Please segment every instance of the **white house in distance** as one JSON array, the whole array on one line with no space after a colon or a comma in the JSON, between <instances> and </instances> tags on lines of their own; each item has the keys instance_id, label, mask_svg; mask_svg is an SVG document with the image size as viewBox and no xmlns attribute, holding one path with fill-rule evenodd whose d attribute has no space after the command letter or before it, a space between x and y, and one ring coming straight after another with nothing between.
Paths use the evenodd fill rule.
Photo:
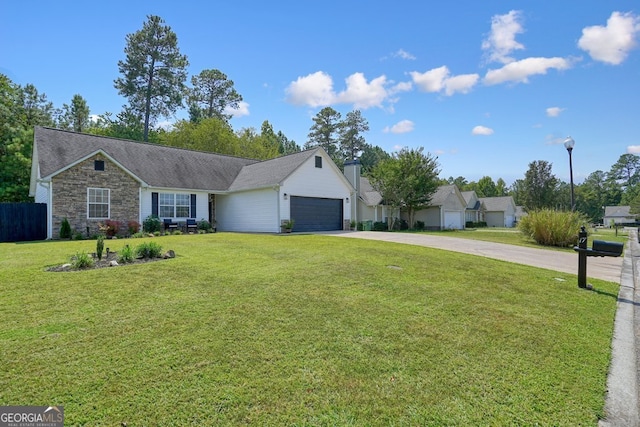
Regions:
<instances>
[{"instance_id":1,"label":"white house in distance","mask_svg":"<svg viewBox=\"0 0 640 427\"><path fill-rule=\"evenodd\" d=\"M476 223L480 221L480 213L481 203L475 191L465 191L461 192L461 193L467 204L465 212L465 222L471 222Z\"/></svg>"},{"instance_id":2,"label":"white house in distance","mask_svg":"<svg viewBox=\"0 0 640 427\"><path fill-rule=\"evenodd\" d=\"M503 196L501 197L492 197L480 198L481 206L481 221L486 222L488 227L512 227L515 225L516 217L516 206L512 196Z\"/></svg>"},{"instance_id":3,"label":"white house in distance","mask_svg":"<svg viewBox=\"0 0 640 427\"><path fill-rule=\"evenodd\" d=\"M438 187L431 200L429 206L416 212L414 216L414 221L423 221L426 229L436 230L453 229L464 229L465 221L465 212L467 203L456 185L451 184ZM401 218L408 221L408 216L404 213ZM413 223L408 226L412 227Z\"/></svg>"},{"instance_id":4,"label":"white house in distance","mask_svg":"<svg viewBox=\"0 0 640 427\"><path fill-rule=\"evenodd\" d=\"M636 216L630 213L631 206L605 206L605 210L604 214L603 225L606 226L622 224L627 224L636 222Z\"/></svg>"}]
</instances>

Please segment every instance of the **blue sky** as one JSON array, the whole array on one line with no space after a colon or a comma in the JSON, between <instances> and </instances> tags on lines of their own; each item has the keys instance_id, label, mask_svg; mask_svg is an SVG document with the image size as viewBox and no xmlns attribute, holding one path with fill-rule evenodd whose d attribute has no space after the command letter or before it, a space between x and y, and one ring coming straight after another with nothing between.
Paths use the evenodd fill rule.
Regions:
<instances>
[{"instance_id":1,"label":"blue sky","mask_svg":"<svg viewBox=\"0 0 640 427\"><path fill-rule=\"evenodd\" d=\"M570 134L576 142L573 154L574 180L580 182L595 170L608 171L623 153L640 154L640 8L637 0L573 0L549 1L461 0L453 2L328 1L317 3L294 1L181 1L52 2L3 0L0 28L0 71L20 85L32 83L59 108L78 93L88 101L92 114L117 113L126 102L112 85L118 74L117 61L124 58L125 36L140 29L148 14L160 15L178 36L179 49L188 56L190 77L205 69L219 69L232 80L245 101L231 122L234 128L259 127L264 120L303 146L315 115L327 105L343 114L358 108L369 122L370 131L364 135L367 142L392 152L404 147L421 147L438 157L442 178L463 176L472 181L486 175L510 183L524 176L530 162L540 160L551 162L555 176L569 182L568 155L561 142Z\"/></svg>"}]
</instances>

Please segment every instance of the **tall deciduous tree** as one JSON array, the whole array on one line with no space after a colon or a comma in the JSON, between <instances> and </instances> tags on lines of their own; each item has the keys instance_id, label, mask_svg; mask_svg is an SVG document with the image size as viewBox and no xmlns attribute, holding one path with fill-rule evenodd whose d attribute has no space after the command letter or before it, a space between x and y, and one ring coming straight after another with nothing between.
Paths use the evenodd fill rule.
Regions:
<instances>
[{"instance_id":1,"label":"tall deciduous tree","mask_svg":"<svg viewBox=\"0 0 640 427\"><path fill-rule=\"evenodd\" d=\"M414 217L416 211L428 205L439 184L439 166L436 158L429 153L423 154L424 148L414 149L405 148L389 159L381 161L373 170L371 174L371 185L383 195L384 202L394 208L406 209L409 219L410 228L414 226ZM391 222L388 227L394 227Z\"/></svg>"},{"instance_id":2,"label":"tall deciduous tree","mask_svg":"<svg viewBox=\"0 0 640 427\"><path fill-rule=\"evenodd\" d=\"M392 156L391 155L378 146L373 146L369 144L365 144L365 146L362 152L360 157L360 161L362 166L362 173L366 175L370 173L377 164L383 160L388 159Z\"/></svg>"},{"instance_id":3,"label":"tall deciduous tree","mask_svg":"<svg viewBox=\"0 0 640 427\"><path fill-rule=\"evenodd\" d=\"M64 129L72 130L77 132L81 132L87 129L90 125L90 110L86 101L81 95L77 94L73 96L70 106L67 104L63 104L62 113L59 122L59 126Z\"/></svg>"},{"instance_id":4,"label":"tall deciduous tree","mask_svg":"<svg viewBox=\"0 0 640 427\"><path fill-rule=\"evenodd\" d=\"M300 146L293 140L288 139L282 131L278 131L276 136L278 141L279 146L279 150L278 150L281 155L286 155L298 152L302 151L301 150Z\"/></svg>"},{"instance_id":5,"label":"tall deciduous tree","mask_svg":"<svg viewBox=\"0 0 640 427\"><path fill-rule=\"evenodd\" d=\"M241 95L235 90L233 81L227 78L227 76L219 70L215 69L207 69L202 71L196 76L192 76L191 81L192 87L189 91L189 113L191 121L198 121L204 118L210 118L215 117L228 121L232 116L227 109L235 109L239 108L239 104L243 99Z\"/></svg>"},{"instance_id":6,"label":"tall deciduous tree","mask_svg":"<svg viewBox=\"0 0 640 427\"><path fill-rule=\"evenodd\" d=\"M340 159L338 147L338 134L341 122L341 114L330 107L324 107L313 119L314 123L310 129L307 141L305 145L305 149L319 146L323 148L334 161Z\"/></svg>"},{"instance_id":7,"label":"tall deciduous tree","mask_svg":"<svg viewBox=\"0 0 640 427\"><path fill-rule=\"evenodd\" d=\"M496 185L493 180L490 176L484 176L478 180L477 186L475 191L479 197L496 197Z\"/></svg>"},{"instance_id":8,"label":"tall deciduous tree","mask_svg":"<svg viewBox=\"0 0 640 427\"><path fill-rule=\"evenodd\" d=\"M360 152L363 151L366 146L366 142L361 133L369 131L369 126L367 121L358 109L347 114L339 129L339 145L343 156L343 160L355 160Z\"/></svg>"},{"instance_id":9,"label":"tall deciduous tree","mask_svg":"<svg viewBox=\"0 0 640 427\"><path fill-rule=\"evenodd\" d=\"M125 59L118 62L118 67L122 76L115 80L115 87L120 94L128 98L131 109L139 113L143 118L143 140L148 142L148 136L150 123L159 117L171 115L182 105L188 62L187 57L179 52L176 34L164 22L160 17L150 15L141 30L126 36Z\"/></svg>"},{"instance_id":10,"label":"tall deciduous tree","mask_svg":"<svg viewBox=\"0 0 640 427\"><path fill-rule=\"evenodd\" d=\"M557 191L559 183L558 179L552 174L552 165L546 161L541 160L531 162L525 176L523 183L522 203L527 211L531 211L546 208L554 208L557 197Z\"/></svg>"},{"instance_id":11,"label":"tall deciduous tree","mask_svg":"<svg viewBox=\"0 0 640 427\"><path fill-rule=\"evenodd\" d=\"M11 81L7 76L0 74L0 202L27 202L32 200L29 196L29 186L33 140L33 126L39 125L48 126L54 123L51 114L53 107L44 94L39 94L35 86L29 84L23 88Z\"/></svg>"}]
</instances>

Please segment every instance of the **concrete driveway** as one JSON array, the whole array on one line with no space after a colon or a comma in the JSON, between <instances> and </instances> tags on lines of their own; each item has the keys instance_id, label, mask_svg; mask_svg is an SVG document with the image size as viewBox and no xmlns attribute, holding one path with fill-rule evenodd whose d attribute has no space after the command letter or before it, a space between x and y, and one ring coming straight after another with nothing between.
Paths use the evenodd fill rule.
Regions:
<instances>
[{"instance_id":1,"label":"concrete driveway","mask_svg":"<svg viewBox=\"0 0 640 427\"><path fill-rule=\"evenodd\" d=\"M453 237L424 234L364 231L330 233L338 237L366 239L416 245L464 253L502 260L577 275L578 271L578 252L564 252L552 250L525 247ZM589 257L587 264L587 276L620 284L623 257L611 258Z\"/></svg>"}]
</instances>

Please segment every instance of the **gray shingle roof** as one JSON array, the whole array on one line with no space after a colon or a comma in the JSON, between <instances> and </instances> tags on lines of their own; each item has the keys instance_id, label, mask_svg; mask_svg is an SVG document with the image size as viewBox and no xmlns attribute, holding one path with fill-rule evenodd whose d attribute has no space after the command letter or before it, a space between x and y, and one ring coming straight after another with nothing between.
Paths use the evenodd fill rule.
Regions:
<instances>
[{"instance_id":1,"label":"gray shingle roof","mask_svg":"<svg viewBox=\"0 0 640 427\"><path fill-rule=\"evenodd\" d=\"M479 198L480 202L484 205L486 211L493 212L502 212L509 211L511 206L515 211L515 204L511 196L504 196L502 197L493 197Z\"/></svg>"},{"instance_id":2,"label":"gray shingle roof","mask_svg":"<svg viewBox=\"0 0 640 427\"><path fill-rule=\"evenodd\" d=\"M266 186L280 184L304 162L316 153L318 149L309 150L273 159L244 166L234 181L229 188L230 191L237 191L264 187Z\"/></svg>"},{"instance_id":3,"label":"gray shingle roof","mask_svg":"<svg viewBox=\"0 0 640 427\"><path fill-rule=\"evenodd\" d=\"M610 217L619 217L623 218L628 217L633 217L633 216L630 212L630 206L606 206L605 209L605 215L603 216Z\"/></svg>"},{"instance_id":4,"label":"gray shingle roof","mask_svg":"<svg viewBox=\"0 0 640 427\"><path fill-rule=\"evenodd\" d=\"M429 204L431 206L441 206L445 204L448 198L451 193L455 193L457 187L452 184L450 185L445 185L438 187L437 191L433 195L431 200Z\"/></svg>"},{"instance_id":5,"label":"gray shingle roof","mask_svg":"<svg viewBox=\"0 0 640 427\"><path fill-rule=\"evenodd\" d=\"M481 203L479 199L474 202L472 202L474 198L474 194L477 198L475 191L463 191L465 192L461 192L461 194L465 200L466 204L468 210L478 210L480 207Z\"/></svg>"},{"instance_id":6,"label":"gray shingle roof","mask_svg":"<svg viewBox=\"0 0 640 427\"><path fill-rule=\"evenodd\" d=\"M360 177L360 196L365 204L365 205L370 206L376 206L382 204L382 197L380 193L373 188L369 180L365 177Z\"/></svg>"},{"instance_id":7,"label":"gray shingle roof","mask_svg":"<svg viewBox=\"0 0 640 427\"><path fill-rule=\"evenodd\" d=\"M263 161L190 150L160 145L79 133L43 127L36 127L34 141L41 178L52 175L98 151L102 151L115 160L130 172L149 185L155 187L215 191L237 190L262 187L273 184L278 184L314 153L316 149L274 159Z\"/></svg>"}]
</instances>

